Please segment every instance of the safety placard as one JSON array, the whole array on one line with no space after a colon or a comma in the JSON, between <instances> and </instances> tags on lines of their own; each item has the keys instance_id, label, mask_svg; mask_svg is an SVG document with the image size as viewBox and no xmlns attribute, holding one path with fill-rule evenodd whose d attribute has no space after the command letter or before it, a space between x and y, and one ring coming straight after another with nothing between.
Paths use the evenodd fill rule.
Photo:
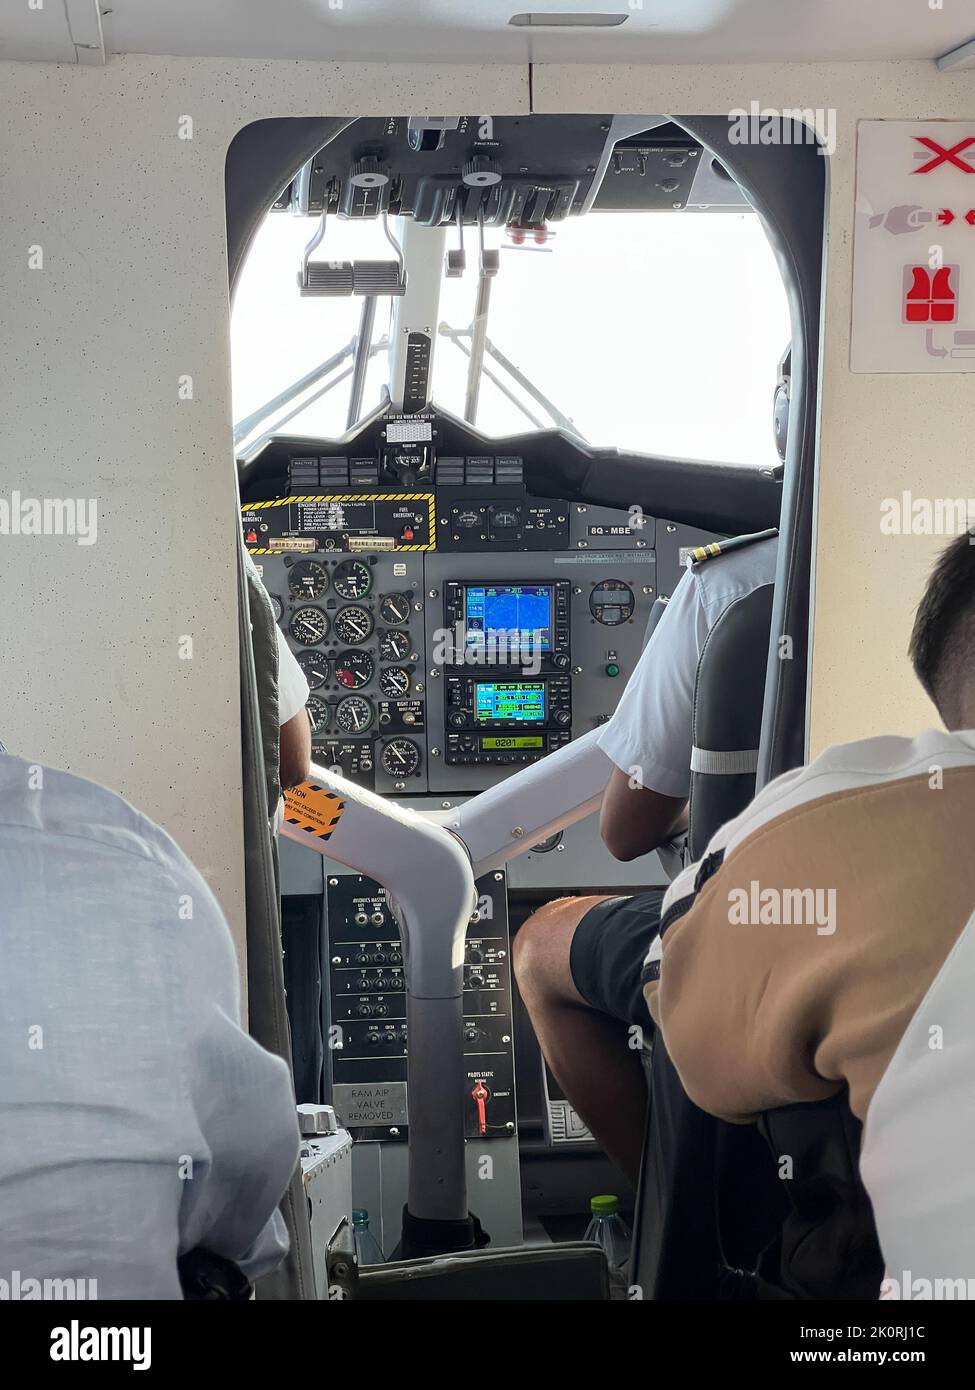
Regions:
<instances>
[{"instance_id":1,"label":"safety placard","mask_svg":"<svg viewBox=\"0 0 975 1390\"><path fill-rule=\"evenodd\" d=\"M324 841L328 840L338 824L345 808L345 802L338 796L314 782L308 781L287 790L285 794L284 831L291 838L300 838L305 834Z\"/></svg>"},{"instance_id":2,"label":"safety placard","mask_svg":"<svg viewBox=\"0 0 975 1390\"><path fill-rule=\"evenodd\" d=\"M851 348L851 369L855 372L975 372L975 121L863 121L858 126Z\"/></svg>"}]
</instances>

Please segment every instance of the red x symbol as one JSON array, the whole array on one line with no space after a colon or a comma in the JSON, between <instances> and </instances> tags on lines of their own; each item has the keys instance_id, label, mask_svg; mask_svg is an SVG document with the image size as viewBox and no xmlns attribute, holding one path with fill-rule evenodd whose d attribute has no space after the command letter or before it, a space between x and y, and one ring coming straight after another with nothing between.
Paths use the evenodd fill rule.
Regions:
<instances>
[{"instance_id":1,"label":"red x symbol","mask_svg":"<svg viewBox=\"0 0 975 1390\"><path fill-rule=\"evenodd\" d=\"M950 149L943 148L933 140L926 137L913 137L924 146L935 153L937 157L911 172L918 174L927 174L943 163L949 162L967 174L975 174L975 167L958 157L959 152L975 144L975 136L964 139Z\"/></svg>"}]
</instances>

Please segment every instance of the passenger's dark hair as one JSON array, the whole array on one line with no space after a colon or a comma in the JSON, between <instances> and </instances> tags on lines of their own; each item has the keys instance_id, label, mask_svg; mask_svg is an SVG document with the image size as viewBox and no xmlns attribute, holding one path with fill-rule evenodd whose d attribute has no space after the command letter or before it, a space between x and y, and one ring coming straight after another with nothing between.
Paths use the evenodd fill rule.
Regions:
<instances>
[{"instance_id":1,"label":"passenger's dark hair","mask_svg":"<svg viewBox=\"0 0 975 1390\"><path fill-rule=\"evenodd\" d=\"M958 728L965 718L975 718L975 532L975 528L954 539L941 554L929 579L917 612L910 643L909 653L915 671L949 728Z\"/></svg>"}]
</instances>

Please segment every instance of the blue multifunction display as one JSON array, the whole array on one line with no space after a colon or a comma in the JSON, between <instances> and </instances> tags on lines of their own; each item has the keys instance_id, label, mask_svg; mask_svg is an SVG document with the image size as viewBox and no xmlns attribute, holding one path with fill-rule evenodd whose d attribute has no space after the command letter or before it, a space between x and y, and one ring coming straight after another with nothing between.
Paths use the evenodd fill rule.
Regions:
<instances>
[{"instance_id":1,"label":"blue multifunction display","mask_svg":"<svg viewBox=\"0 0 975 1390\"><path fill-rule=\"evenodd\" d=\"M505 645L515 651L527 649L546 653L552 651L554 585L470 585L466 587L465 616L465 643L469 647Z\"/></svg>"}]
</instances>

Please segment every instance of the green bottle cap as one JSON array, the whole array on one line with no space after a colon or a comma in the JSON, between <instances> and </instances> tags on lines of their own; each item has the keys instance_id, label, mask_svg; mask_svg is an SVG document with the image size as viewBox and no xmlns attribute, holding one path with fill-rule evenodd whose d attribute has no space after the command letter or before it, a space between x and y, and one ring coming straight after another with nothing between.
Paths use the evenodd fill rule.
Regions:
<instances>
[{"instance_id":1,"label":"green bottle cap","mask_svg":"<svg viewBox=\"0 0 975 1390\"><path fill-rule=\"evenodd\" d=\"M368 1223L369 1217L367 1209L357 1208L352 1210L353 1225L363 1225Z\"/></svg>"},{"instance_id":2,"label":"green bottle cap","mask_svg":"<svg viewBox=\"0 0 975 1390\"><path fill-rule=\"evenodd\" d=\"M591 1198L590 1207L593 1214L609 1215L618 1212L619 1206L619 1200L617 1196L613 1195L599 1195Z\"/></svg>"}]
</instances>

